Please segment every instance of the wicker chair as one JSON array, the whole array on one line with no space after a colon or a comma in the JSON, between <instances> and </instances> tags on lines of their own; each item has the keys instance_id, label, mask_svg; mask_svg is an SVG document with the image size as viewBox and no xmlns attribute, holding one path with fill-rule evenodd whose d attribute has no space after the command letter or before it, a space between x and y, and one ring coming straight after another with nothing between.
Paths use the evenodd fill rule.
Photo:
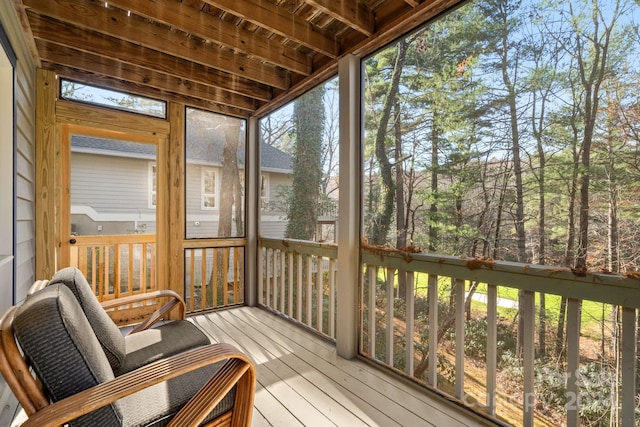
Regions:
<instances>
[{"instance_id":1,"label":"wicker chair","mask_svg":"<svg viewBox=\"0 0 640 427\"><path fill-rule=\"evenodd\" d=\"M194 348L156 361L116 376L99 341L72 292L63 284L52 284L33 294L22 306L11 308L0 321L0 371L16 397L29 417L23 426L44 426L68 424L72 426L193 426L197 425L220 426L250 426L255 388L255 370L249 358L228 344L211 344Z\"/></svg>"}]
</instances>

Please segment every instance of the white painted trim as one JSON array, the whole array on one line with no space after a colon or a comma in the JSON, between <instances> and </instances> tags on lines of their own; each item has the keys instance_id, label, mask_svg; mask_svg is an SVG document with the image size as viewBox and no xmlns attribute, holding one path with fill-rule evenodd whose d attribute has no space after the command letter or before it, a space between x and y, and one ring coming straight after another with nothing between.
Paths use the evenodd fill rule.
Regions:
<instances>
[{"instance_id":1,"label":"white painted trim","mask_svg":"<svg viewBox=\"0 0 640 427\"><path fill-rule=\"evenodd\" d=\"M259 123L257 117L250 117L247 122L246 166L245 187L245 193L246 213L245 220L247 244L245 252L246 261L245 268L245 305L254 306L260 301L258 294L258 283L261 284L262 268L261 262L263 257L258 255L258 243L260 216L259 209L259 192L258 183L260 174Z\"/></svg>"},{"instance_id":2,"label":"white painted trim","mask_svg":"<svg viewBox=\"0 0 640 427\"><path fill-rule=\"evenodd\" d=\"M93 222L119 222L126 221L149 222L155 222L156 218L155 214L139 214L138 212L122 213L103 213L97 212L94 208L87 206L71 205L71 215L87 215Z\"/></svg>"}]
</instances>

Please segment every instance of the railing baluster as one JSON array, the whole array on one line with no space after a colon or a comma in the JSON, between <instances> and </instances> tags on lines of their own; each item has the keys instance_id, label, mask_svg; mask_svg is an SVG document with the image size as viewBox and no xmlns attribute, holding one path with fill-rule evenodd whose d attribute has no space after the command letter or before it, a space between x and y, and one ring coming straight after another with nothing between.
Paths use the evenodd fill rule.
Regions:
<instances>
[{"instance_id":1,"label":"railing baluster","mask_svg":"<svg viewBox=\"0 0 640 427\"><path fill-rule=\"evenodd\" d=\"M487 326L486 361L487 365L486 374L486 402L487 412L494 417L496 414L497 380L496 376L497 370L497 320L498 316L497 309L497 286L489 284L487 288Z\"/></svg>"},{"instance_id":2,"label":"railing baluster","mask_svg":"<svg viewBox=\"0 0 640 427\"><path fill-rule=\"evenodd\" d=\"M277 260L278 254L278 250L273 249L271 253L271 280L270 284L271 300L271 306L275 311L277 308L279 295L278 294L278 283L277 279L278 271L278 264Z\"/></svg>"},{"instance_id":3,"label":"railing baluster","mask_svg":"<svg viewBox=\"0 0 640 427\"><path fill-rule=\"evenodd\" d=\"M368 299L368 311L369 317L368 321L369 341L369 354L375 358L376 332L376 292L377 270L377 266L367 266L369 274Z\"/></svg>"},{"instance_id":4,"label":"railing baluster","mask_svg":"<svg viewBox=\"0 0 640 427\"><path fill-rule=\"evenodd\" d=\"M428 293L429 315L429 329L428 334L429 338L428 369L428 383L437 389L437 364L438 342L438 280L438 275L428 274Z\"/></svg>"},{"instance_id":5,"label":"railing baluster","mask_svg":"<svg viewBox=\"0 0 640 427\"><path fill-rule=\"evenodd\" d=\"M630 426L635 425L636 391L636 369L640 368L636 366L636 355L638 350L636 347L637 340L636 333L636 310L628 307L622 307L622 337L621 348L622 356L621 360L622 370L621 403L622 401L621 416L622 426Z\"/></svg>"},{"instance_id":6,"label":"railing baluster","mask_svg":"<svg viewBox=\"0 0 640 427\"><path fill-rule=\"evenodd\" d=\"M156 289L156 245L154 241L152 244L151 242L150 259L150 288L151 290Z\"/></svg>"},{"instance_id":7,"label":"railing baluster","mask_svg":"<svg viewBox=\"0 0 640 427\"><path fill-rule=\"evenodd\" d=\"M578 382L580 355L580 300L569 298L567 301L567 365L566 391L567 395L567 427L576 427L580 425L579 410L579 393Z\"/></svg>"},{"instance_id":8,"label":"railing baluster","mask_svg":"<svg viewBox=\"0 0 640 427\"><path fill-rule=\"evenodd\" d=\"M128 263L127 286L127 290L126 295L133 295L134 286L133 279L134 265L133 258L134 246L131 242L128 245ZM115 269L115 265L119 266L119 264L113 264Z\"/></svg>"},{"instance_id":9,"label":"railing baluster","mask_svg":"<svg viewBox=\"0 0 640 427\"><path fill-rule=\"evenodd\" d=\"M386 270L386 294L387 302L386 313L387 319L386 326L386 359L388 364L392 366L394 365L393 361L394 353L394 285L395 272L394 269L388 268Z\"/></svg>"},{"instance_id":10,"label":"railing baluster","mask_svg":"<svg viewBox=\"0 0 640 427\"><path fill-rule=\"evenodd\" d=\"M415 291L414 271L401 271L399 274L405 275L406 281L406 363L406 372L412 376L414 372L414 352L415 330L415 296L414 289Z\"/></svg>"},{"instance_id":11,"label":"railing baluster","mask_svg":"<svg viewBox=\"0 0 640 427\"><path fill-rule=\"evenodd\" d=\"M207 252L206 248L201 248L201 264L200 268L201 272L201 309L205 310L206 306L207 287L208 285L206 263L207 265Z\"/></svg>"},{"instance_id":12,"label":"railing baluster","mask_svg":"<svg viewBox=\"0 0 640 427\"><path fill-rule=\"evenodd\" d=\"M456 279L454 280L455 292L455 396L459 399L464 399L464 364L465 352L464 348L465 330L465 294L466 280Z\"/></svg>"},{"instance_id":13,"label":"railing baluster","mask_svg":"<svg viewBox=\"0 0 640 427\"><path fill-rule=\"evenodd\" d=\"M267 248L266 253L266 269L265 292L265 305L269 308L271 305L271 289L270 291L271 278L272 260L271 255L274 249Z\"/></svg>"},{"instance_id":14,"label":"railing baluster","mask_svg":"<svg viewBox=\"0 0 640 427\"><path fill-rule=\"evenodd\" d=\"M280 295L281 293L280 302L280 312L283 313L285 312L286 300L286 285L285 264L285 260L286 254L283 250L279 252L280 268L280 272L279 277L281 290Z\"/></svg>"},{"instance_id":15,"label":"railing baluster","mask_svg":"<svg viewBox=\"0 0 640 427\"><path fill-rule=\"evenodd\" d=\"M189 306L189 310L192 311L194 310L195 290L195 258L194 249L186 249L186 253L189 259L189 287L190 291Z\"/></svg>"},{"instance_id":16,"label":"railing baluster","mask_svg":"<svg viewBox=\"0 0 640 427\"><path fill-rule=\"evenodd\" d=\"M110 259L109 248L102 244L101 248L103 252L103 262L101 266L102 271L104 279L105 295L111 295L117 297L117 287L118 289L117 283L114 283L114 290L112 295L110 285L110 276L109 271Z\"/></svg>"},{"instance_id":17,"label":"railing baluster","mask_svg":"<svg viewBox=\"0 0 640 427\"><path fill-rule=\"evenodd\" d=\"M233 299L232 303L235 304L239 303L238 292L239 294L238 284L239 286L239 248L234 246L233 251L233 260L234 264L233 269Z\"/></svg>"},{"instance_id":18,"label":"railing baluster","mask_svg":"<svg viewBox=\"0 0 640 427\"><path fill-rule=\"evenodd\" d=\"M139 283L139 291L143 293L146 292L147 288L146 277L147 273L146 268L146 262L147 244L143 242L140 246L141 253L139 259L140 266Z\"/></svg>"},{"instance_id":19,"label":"railing baluster","mask_svg":"<svg viewBox=\"0 0 640 427\"><path fill-rule=\"evenodd\" d=\"M316 324L316 330L322 333L323 331L323 285L322 281L323 277L323 257L316 257L317 268L316 275L316 308L317 312L316 315L317 319Z\"/></svg>"},{"instance_id":20,"label":"railing baluster","mask_svg":"<svg viewBox=\"0 0 640 427\"><path fill-rule=\"evenodd\" d=\"M302 266L302 254L298 253L297 255L297 275L296 298L296 320L302 323L302 288L303 280L302 282L303 277Z\"/></svg>"},{"instance_id":21,"label":"railing baluster","mask_svg":"<svg viewBox=\"0 0 640 427\"><path fill-rule=\"evenodd\" d=\"M535 345L535 333L534 322L535 316L534 293L530 291L522 291L523 305L523 312L521 313L524 322L523 341L523 370L524 376L523 399L524 406L523 421L524 427L533 427L534 423L535 404L534 383L534 367Z\"/></svg>"},{"instance_id":22,"label":"railing baluster","mask_svg":"<svg viewBox=\"0 0 640 427\"><path fill-rule=\"evenodd\" d=\"M294 262L293 252L287 252L288 264L288 272L287 276L288 280L288 310L287 312L289 316L293 318L293 298L294 290L293 292L294 274L294 270L293 268Z\"/></svg>"},{"instance_id":23,"label":"railing baluster","mask_svg":"<svg viewBox=\"0 0 640 427\"><path fill-rule=\"evenodd\" d=\"M91 249L92 254L91 261L91 279L93 291L98 297L101 302L104 295L104 288L102 287L98 278L99 277L97 265L97 258L98 254L95 246L92 246Z\"/></svg>"},{"instance_id":24,"label":"railing baluster","mask_svg":"<svg viewBox=\"0 0 640 427\"><path fill-rule=\"evenodd\" d=\"M222 278L220 286L221 288L223 305L226 305L228 302L228 278L229 260L230 248L218 248L222 251L223 257L223 270L221 276ZM218 299L217 295L218 285L214 289L214 300L213 307L218 307L217 303Z\"/></svg>"},{"instance_id":25,"label":"railing baluster","mask_svg":"<svg viewBox=\"0 0 640 427\"><path fill-rule=\"evenodd\" d=\"M328 319L329 325L329 329L328 333L331 338L335 338L335 287L335 262L334 258L330 258L329 263L329 315Z\"/></svg>"},{"instance_id":26,"label":"railing baluster","mask_svg":"<svg viewBox=\"0 0 640 427\"><path fill-rule=\"evenodd\" d=\"M264 305L264 278L265 274L264 273L264 269L266 264L265 260L268 249L259 246L258 251L258 263L257 270L258 276L257 280L258 290L258 304Z\"/></svg>"},{"instance_id":27,"label":"railing baluster","mask_svg":"<svg viewBox=\"0 0 640 427\"><path fill-rule=\"evenodd\" d=\"M306 295L305 293L306 309L305 318L307 326L312 326L312 283L313 285L312 276L312 255L306 255Z\"/></svg>"}]
</instances>

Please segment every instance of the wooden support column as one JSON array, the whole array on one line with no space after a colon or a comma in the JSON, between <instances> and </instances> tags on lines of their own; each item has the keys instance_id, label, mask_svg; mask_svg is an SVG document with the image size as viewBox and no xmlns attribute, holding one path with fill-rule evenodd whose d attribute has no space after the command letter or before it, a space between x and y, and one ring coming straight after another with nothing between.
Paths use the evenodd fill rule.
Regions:
<instances>
[{"instance_id":1,"label":"wooden support column","mask_svg":"<svg viewBox=\"0 0 640 427\"><path fill-rule=\"evenodd\" d=\"M361 205L360 198L361 168L361 76L360 59L354 55L347 55L338 62L339 82L339 97L340 119L339 126L340 164L339 168L340 184L338 233L337 312L336 341L337 355L346 358L354 358L358 352L358 292L360 273L360 256Z\"/></svg>"},{"instance_id":2,"label":"wooden support column","mask_svg":"<svg viewBox=\"0 0 640 427\"><path fill-rule=\"evenodd\" d=\"M170 102L168 106L168 116L170 124L168 143L166 138L162 140L158 148L157 169L157 184L159 190L161 185L168 189L163 201L163 191L157 191L158 200L157 221L167 225L166 233L157 234L158 278L166 278L166 287L184 297L185 290L184 253L183 242L185 237L184 233L185 215L185 139L186 113L184 104ZM167 262L163 263L160 252L161 248L166 248L165 255ZM159 231L163 228L158 226Z\"/></svg>"},{"instance_id":3,"label":"wooden support column","mask_svg":"<svg viewBox=\"0 0 640 427\"><path fill-rule=\"evenodd\" d=\"M247 124L247 135L248 139L247 143L246 162L246 186L245 190L246 212L246 232L245 265L245 304L251 306L256 306L258 301L258 288L257 284L258 272L258 247L259 225L259 201L260 175L259 160L260 156L259 143L259 125L257 117L249 117Z\"/></svg>"},{"instance_id":4,"label":"wooden support column","mask_svg":"<svg viewBox=\"0 0 640 427\"><path fill-rule=\"evenodd\" d=\"M55 73L39 68L36 73L36 137L35 148L36 194L35 207L36 213L35 276L39 279L50 279L56 270L56 254L59 242L56 237L55 213L58 187L56 189L56 157L57 149L55 104L57 95L57 81Z\"/></svg>"}]
</instances>

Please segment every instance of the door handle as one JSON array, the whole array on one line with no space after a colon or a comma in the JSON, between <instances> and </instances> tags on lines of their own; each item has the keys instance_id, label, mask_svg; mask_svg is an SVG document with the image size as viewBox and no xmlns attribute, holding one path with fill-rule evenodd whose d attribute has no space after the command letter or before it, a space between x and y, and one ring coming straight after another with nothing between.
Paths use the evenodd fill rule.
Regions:
<instances>
[{"instance_id":1,"label":"door handle","mask_svg":"<svg viewBox=\"0 0 640 427\"><path fill-rule=\"evenodd\" d=\"M71 238L69 241L70 244L74 244L78 241L74 238Z\"/></svg>"}]
</instances>

